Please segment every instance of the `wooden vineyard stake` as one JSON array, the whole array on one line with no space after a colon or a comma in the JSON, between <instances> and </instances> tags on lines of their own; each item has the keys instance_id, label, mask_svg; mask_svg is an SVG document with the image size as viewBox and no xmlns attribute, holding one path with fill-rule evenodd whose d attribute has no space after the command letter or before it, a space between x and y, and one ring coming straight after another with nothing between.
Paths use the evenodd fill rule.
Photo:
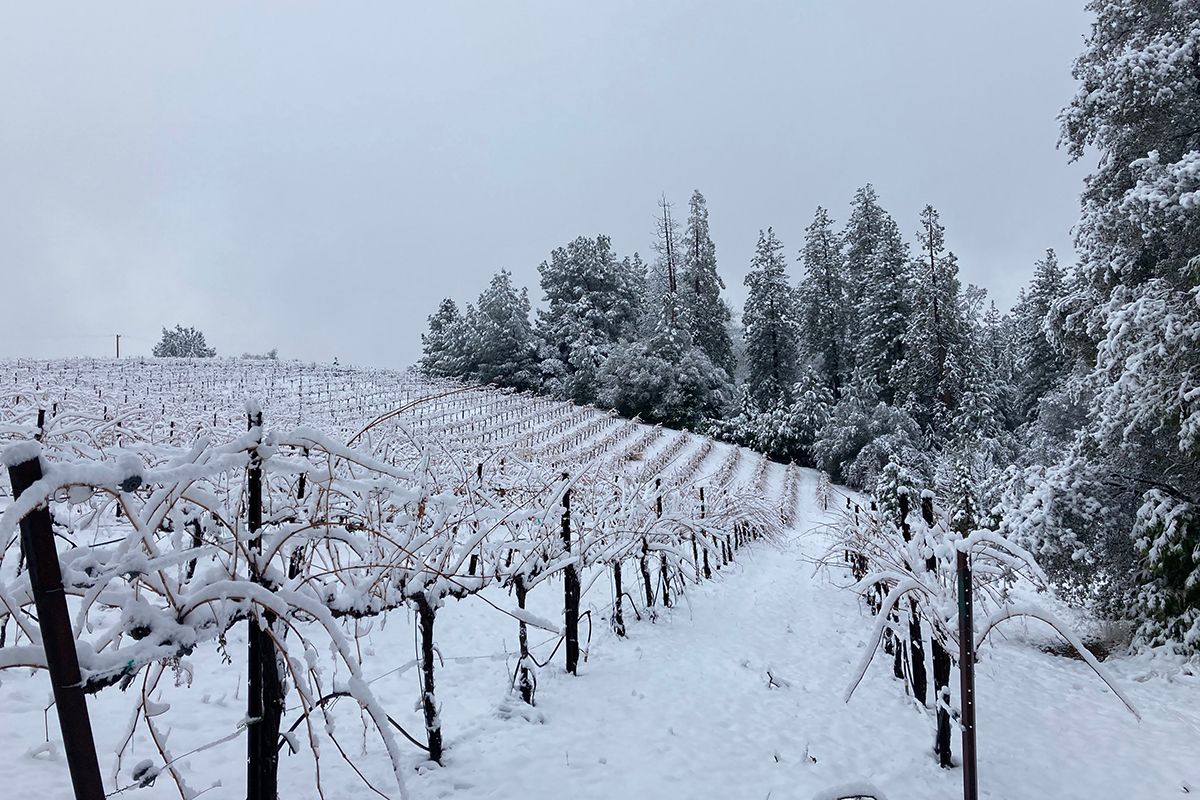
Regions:
<instances>
[{"instance_id":1,"label":"wooden vineyard stake","mask_svg":"<svg viewBox=\"0 0 1200 800\"><path fill-rule=\"evenodd\" d=\"M579 651L578 624L579 619L580 583L577 567L572 563L564 569L564 615L566 671L573 675L577 674ZM572 549L571 536L571 516L570 512L571 490L566 488L563 495L562 534L565 553L570 554ZM562 476L564 482L569 481L569 474L564 472Z\"/></svg>"},{"instance_id":2,"label":"wooden vineyard stake","mask_svg":"<svg viewBox=\"0 0 1200 800\"><path fill-rule=\"evenodd\" d=\"M50 513L47 504L42 504L20 519L21 536L44 649L69 772L76 800L103 800L105 795L82 682L75 639L68 612ZM31 457L7 468L15 500L43 477L39 455L35 451Z\"/></svg>"},{"instance_id":3,"label":"wooden vineyard stake","mask_svg":"<svg viewBox=\"0 0 1200 800\"><path fill-rule=\"evenodd\" d=\"M249 721L247 748L247 800L278 800L278 739L284 705L283 690L275 648L270 631L275 617L269 611L261 610L262 621L252 617L248 622L248 680L247 717ZM247 489L247 525L251 538L249 548L255 558L261 552L262 546L258 533L262 525L262 460L256 451L251 453ZM258 429L260 436L263 422L261 409L249 413L248 426L250 430ZM253 581L265 586L260 573L261 567L256 562L252 567Z\"/></svg>"},{"instance_id":4,"label":"wooden vineyard stake","mask_svg":"<svg viewBox=\"0 0 1200 800\"><path fill-rule=\"evenodd\" d=\"M948 768L952 767L951 750L951 723L948 708L949 698L949 685L951 666L951 658L936 633L931 636L931 645L934 680L934 699L936 711L937 726L935 749L941 768ZM932 530L935 524L933 500L932 496L927 495L922 497L921 507L922 515L928 530ZM932 580L936 571L936 557L931 555L926 562L926 568Z\"/></svg>"}]
</instances>

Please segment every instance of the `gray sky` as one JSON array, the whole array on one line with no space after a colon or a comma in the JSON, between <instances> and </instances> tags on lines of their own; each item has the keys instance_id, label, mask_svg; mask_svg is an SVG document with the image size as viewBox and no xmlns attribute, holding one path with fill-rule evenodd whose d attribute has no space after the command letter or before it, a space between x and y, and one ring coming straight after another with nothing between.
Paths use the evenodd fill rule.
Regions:
<instances>
[{"instance_id":1,"label":"gray sky","mask_svg":"<svg viewBox=\"0 0 1200 800\"><path fill-rule=\"evenodd\" d=\"M980 284L1007 307L1046 246L1054 246L1067 263L1084 168L1056 149L1056 114L1074 92L1070 66L1089 24L1080 0L1014 0L1006 3L922 2L481 2L472 3L6 3L0 18L0 355L110 354L112 332L124 333L123 352L148 353L162 325L196 324L223 355L278 347L283 356L390 366L410 364L419 354L419 335L441 296L473 301L495 270L509 268L538 300L536 268L552 248L580 234L609 233L619 252L649 251L656 200L664 191L683 214L693 187L707 195L720 267L736 307L759 227L775 226L793 265L815 205L827 205L840 226L855 188L870 180L910 240L923 204L938 206L965 280Z\"/></svg>"}]
</instances>

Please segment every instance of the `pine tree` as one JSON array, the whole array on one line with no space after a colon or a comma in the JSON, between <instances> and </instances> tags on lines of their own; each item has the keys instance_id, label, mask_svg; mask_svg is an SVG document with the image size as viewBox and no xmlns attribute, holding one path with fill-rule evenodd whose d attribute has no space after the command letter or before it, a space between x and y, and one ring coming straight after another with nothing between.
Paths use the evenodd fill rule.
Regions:
<instances>
[{"instance_id":1,"label":"pine tree","mask_svg":"<svg viewBox=\"0 0 1200 800\"><path fill-rule=\"evenodd\" d=\"M840 238L833 230L833 223L825 209L818 206L813 221L806 230L805 244L801 252L805 275L799 286L798 297L801 313L804 350L811 361L815 364L826 386L836 397L845 378L846 321L848 304L844 262Z\"/></svg>"},{"instance_id":2,"label":"pine tree","mask_svg":"<svg viewBox=\"0 0 1200 800\"><path fill-rule=\"evenodd\" d=\"M732 379L735 371L733 348L729 331L731 314L727 305L720 296L725 286L717 271L716 249L709 232L708 210L704 196L696 189L691 197L687 222L680 245L682 265L680 287L685 323L694 343L704 351L713 364L725 370Z\"/></svg>"},{"instance_id":3,"label":"pine tree","mask_svg":"<svg viewBox=\"0 0 1200 800\"><path fill-rule=\"evenodd\" d=\"M946 432L951 417L962 399L969 342L960 304L960 290L955 256L945 250L944 229L933 206L926 206L921 215L921 226L918 233L920 252L912 264L913 278L911 297L912 312L905 339L905 361L899 369L906 403L923 426L931 426L937 431Z\"/></svg>"},{"instance_id":4,"label":"pine tree","mask_svg":"<svg viewBox=\"0 0 1200 800\"><path fill-rule=\"evenodd\" d=\"M862 286L854 336L847 335L847 339L853 341L857 357L856 382L861 393L866 392L868 380L875 395L884 402L891 403L896 400L900 366L905 359L905 343L912 307L912 275L907 244L903 242L898 227L889 215L880 219L875 245L861 271Z\"/></svg>"},{"instance_id":5,"label":"pine tree","mask_svg":"<svg viewBox=\"0 0 1200 800\"><path fill-rule=\"evenodd\" d=\"M488 288L480 295L469 336L469 346L473 354L474 378L480 382L526 390L536 388L538 375L537 347L530 320L530 304L527 291L523 288L518 292L512 283L510 272L503 270L494 276Z\"/></svg>"},{"instance_id":6,"label":"pine tree","mask_svg":"<svg viewBox=\"0 0 1200 800\"><path fill-rule=\"evenodd\" d=\"M745 281L749 291L742 320L745 330L747 378L752 395L763 409L781 401L790 401L791 388L799 376L800 365L799 312L795 292L788 282L783 247L769 227L766 232L760 232L755 255Z\"/></svg>"},{"instance_id":7,"label":"pine tree","mask_svg":"<svg viewBox=\"0 0 1200 800\"><path fill-rule=\"evenodd\" d=\"M1052 574L1062 582L1080 584L1111 613L1132 613L1142 623L1139 636L1144 643L1174 641L1193 651L1200 648L1200 571L1195 554L1200 546L1200 402L1200 202L1200 78L1194 69L1200 54L1200 3L1142 0L1093 0L1088 7L1097 17L1073 72L1081 85L1062 115L1062 139L1073 159L1098 150L1099 165L1087 179L1076 240L1079 262L1064 297L1052 305L1049 327L1074 360L1062 395L1081 397L1086 404L1079 431L1067 451L1051 464L1030 466L1014 484L1006 523L1063 567Z\"/></svg>"},{"instance_id":8,"label":"pine tree","mask_svg":"<svg viewBox=\"0 0 1200 800\"><path fill-rule=\"evenodd\" d=\"M842 235L845 253L846 299L846 329L851 332L859 330L860 316L872 306L863 295L871 269L870 262L879 245L880 237L884 235L884 224L889 217L879 204L877 193L870 183L857 190L851 204L851 209L846 228ZM856 346L847 347L846 372L851 373L856 368L858 354Z\"/></svg>"},{"instance_id":9,"label":"pine tree","mask_svg":"<svg viewBox=\"0 0 1200 800\"><path fill-rule=\"evenodd\" d=\"M642 334L649 337L664 329L675 331L685 328L680 290L681 255L679 225L673 214L673 205L663 196L659 201L655 224L653 249L656 256L647 273L642 302L643 319L641 325Z\"/></svg>"},{"instance_id":10,"label":"pine tree","mask_svg":"<svg viewBox=\"0 0 1200 800\"><path fill-rule=\"evenodd\" d=\"M715 252L707 235L707 219L702 196L694 196L688 235L700 234L690 244L704 259L694 263L695 270L685 271L684 265L690 263L684 251L671 204L662 197L656 222L655 260L645 284L642 317L637 337L614 345L599 375L598 400L626 415L682 427L697 426L725 411L734 393L730 375L723 366L715 365L706 351L695 342L691 332L695 302L713 300L723 309L719 296L720 281L715 272ZM699 285L705 292L689 292L689 280ZM728 336L722 323L718 331ZM714 294L711 299L705 295L708 289Z\"/></svg>"},{"instance_id":11,"label":"pine tree","mask_svg":"<svg viewBox=\"0 0 1200 800\"><path fill-rule=\"evenodd\" d=\"M1001 315L994 301L992 301L980 327L978 349L982 373L989 378L994 390L995 410L1001 423L1006 430L1013 431L1019 426L1016 357L1016 328L1013 316Z\"/></svg>"},{"instance_id":12,"label":"pine tree","mask_svg":"<svg viewBox=\"0 0 1200 800\"><path fill-rule=\"evenodd\" d=\"M1057 386L1065 377L1069 367L1066 355L1058 345L1049 338L1047 322L1055 303L1063 297L1065 290L1065 277L1053 249L1048 249L1044 258L1037 262L1032 282L1014 310L1017 320L1017 344L1016 363L1019 380L1017 389L1019 413L1024 420L1035 416L1039 400Z\"/></svg>"},{"instance_id":13,"label":"pine tree","mask_svg":"<svg viewBox=\"0 0 1200 800\"><path fill-rule=\"evenodd\" d=\"M931 472L927 443L923 438L917 424L903 409L873 400L871 393L860 395L857 384L850 384L843 395L831 409L825 423L818 432L813 447L817 465L829 474L834 482L861 489L873 486L882 471L894 457L913 475L924 477Z\"/></svg>"},{"instance_id":14,"label":"pine tree","mask_svg":"<svg viewBox=\"0 0 1200 800\"><path fill-rule=\"evenodd\" d=\"M468 336L467 325L455 302L448 298L442 301L436 313L428 317L428 332L422 335L423 355L420 362L421 368L430 375L442 377L462 377L466 374L465 361L465 350Z\"/></svg>"},{"instance_id":15,"label":"pine tree","mask_svg":"<svg viewBox=\"0 0 1200 800\"><path fill-rule=\"evenodd\" d=\"M551 394L580 402L594 402L599 388L599 371L613 346L636 335L645 280L644 268L636 257L617 260L608 237L601 235L593 239L581 237L553 251L550 258L539 267L545 304L538 314L537 331L542 343L542 369L546 387Z\"/></svg>"},{"instance_id":16,"label":"pine tree","mask_svg":"<svg viewBox=\"0 0 1200 800\"><path fill-rule=\"evenodd\" d=\"M712 363L701 349L692 344L687 332L672 332L664 325L657 334L615 345L600 372L599 401L627 416L637 416L646 421L684 428L703 427L707 421L720 417L733 400L733 387L726 372Z\"/></svg>"}]
</instances>

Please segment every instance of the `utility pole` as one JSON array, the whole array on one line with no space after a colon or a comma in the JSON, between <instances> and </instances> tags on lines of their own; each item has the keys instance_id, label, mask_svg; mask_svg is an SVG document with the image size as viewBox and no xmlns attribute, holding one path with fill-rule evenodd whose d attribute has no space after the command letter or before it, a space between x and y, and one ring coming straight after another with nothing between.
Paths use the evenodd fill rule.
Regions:
<instances>
[{"instance_id":1,"label":"utility pole","mask_svg":"<svg viewBox=\"0 0 1200 800\"><path fill-rule=\"evenodd\" d=\"M116 342L116 358L120 359L121 355L120 354L120 346L121 334L115 334Z\"/></svg>"}]
</instances>

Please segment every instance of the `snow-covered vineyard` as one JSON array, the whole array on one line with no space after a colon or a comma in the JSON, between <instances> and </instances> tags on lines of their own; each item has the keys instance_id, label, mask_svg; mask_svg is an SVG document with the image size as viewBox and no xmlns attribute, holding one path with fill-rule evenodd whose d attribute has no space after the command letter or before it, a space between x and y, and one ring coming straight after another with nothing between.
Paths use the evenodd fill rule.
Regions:
<instances>
[{"instance_id":1,"label":"snow-covered vineyard","mask_svg":"<svg viewBox=\"0 0 1200 800\"><path fill-rule=\"evenodd\" d=\"M856 786L892 797L956 797L962 790L957 770L941 770L931 753L940 714L926 696L948 687L942 722L958 759L958 682L939 674L935 649L953 647L953 552L973 547L982 629L1014 613L1064 614L1034 594L1039 572L1021 553L980 534L943 549L930 544L956 541L942 499L913 503L911 525L890 525L892 510L829 485L825 478L701 436L635 423L598 410L516 393L428 380L415 374L255 361L69 361L0 363L0 436L10 469L36 464L45 475L14 498L7 474L0 481L0 620L0 770L30 795L67 796L71 783L46 673L47 657L17 526L27 511L48 501L106 795L245 797L248 744L268 771L276 753L280 797L538 797L564 791L579 797L812 797ZM983 642L977 671L982 797L1166 797L1197 787L1200 682L1185 663L1147 656L1090 664L1046 652L1054 631L1026 618L997 629Z\"/></svg>"}]
</instances>

